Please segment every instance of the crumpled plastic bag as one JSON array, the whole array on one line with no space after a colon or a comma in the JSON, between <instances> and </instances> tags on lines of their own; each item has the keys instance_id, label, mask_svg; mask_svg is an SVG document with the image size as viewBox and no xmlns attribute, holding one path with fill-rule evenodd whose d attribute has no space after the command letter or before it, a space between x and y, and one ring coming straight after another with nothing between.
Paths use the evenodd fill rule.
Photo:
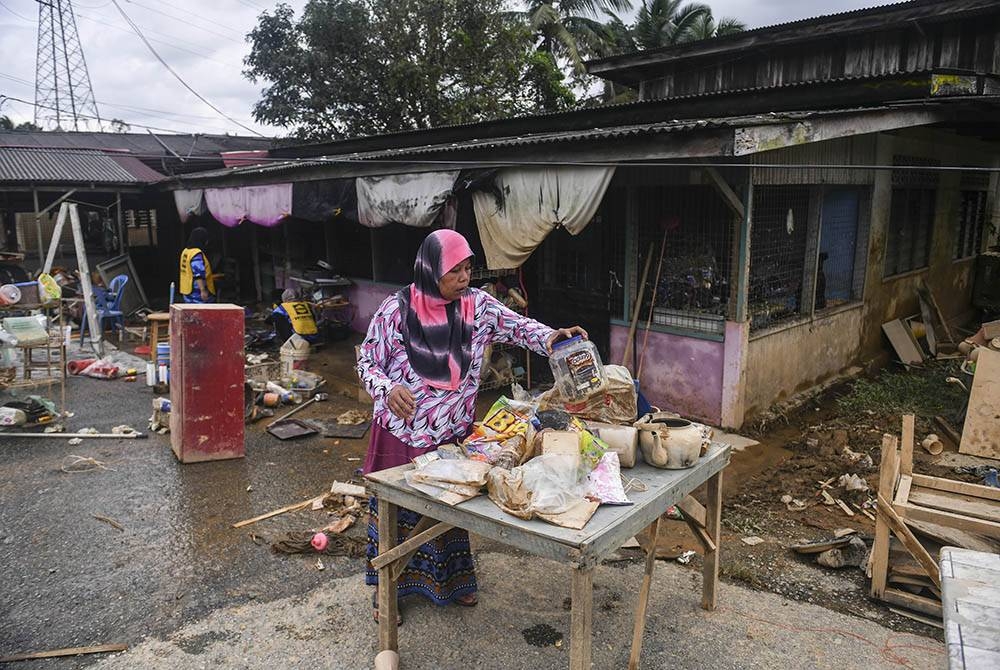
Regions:
<instances>
[{"instance_id":1,"label":"crumpled plastic bag","mask_svg":"<svg viewBox=\"0 0 1000 670\"><path fill-rule=\"evenodd\" d=\"M566 402L556 387L545 392L537 400L539 410L557 409L585 419L616 424L631 424L637 418L637 392L630 372L623 366L608 365L604 367L608 380L603 391L579 402Z\"/></svg>"},{"instance_id":2,"label":"crumpled plastic bag","mask_svg":"<svg viewBox=\"0 0 1000 670\"><path fill-rule=\"evenodd\" d=\"M522 465L509 470L494 468L489 472L487 483L489 498L504 512L525 520L537 517L554 524L577 529L582 529L599 505L585 499L586 480L578 480L577 459L555 453L534 458Z\"/></svg>"}]
</instances>

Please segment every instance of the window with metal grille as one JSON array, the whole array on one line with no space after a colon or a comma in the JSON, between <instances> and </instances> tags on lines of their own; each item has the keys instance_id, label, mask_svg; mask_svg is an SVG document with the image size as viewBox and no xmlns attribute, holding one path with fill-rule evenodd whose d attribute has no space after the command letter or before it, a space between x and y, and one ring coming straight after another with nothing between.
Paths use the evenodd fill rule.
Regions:
<instances>
[{"instance_id":1,"label":"window with metal grille","mask_svg":"<svg viewBox=\"0 0 1000 670\"><path fill-rule=\"evenodd\" d=\"M713 187L706 185L658 185L637 187L636 192L636 214L638 222L637 267L637 283L648 254L652 248L652 259L644 293L640 316L643 323L650 318L650 304L654 305L651 324L717 334L723 334L730 304L730 280L734 237L737 223L732 212ZM662 247L663 251L662 268L658 259Z\"/></svg>"},{"instance_id":2,"label":"window with metal grille","mask_svg":"<svg viewBox=\"0 0 1000 670\"><path fill-rule=\"evenodd\" d=\"M852 187L829 187L822 190L819 231L819 255L815 258L816 266L814 305L816 311L836 307L860 299L863 292L868 232L866 212L868 208L867 189Z\"/></svg>"},{"instance_id":3,"label":"window with metal grille","mask_svg":"<svg viewBox=\"0 0 1000 670\"><path fill-rule=\"evenodd\" d=\"M884 278L927 267L929 263L936 198L936 190L922 187L895 187L892 192L889 221L886 237L886 252Z\"/></svg>"},{"instance_id":4,"label":"window with metal grille","mask_svg":"<svg viewBox=\"0 0 1000 670\"><path fill-rule=\"evenodd\" d=\"M940 165L940 161L920 157L896 155L893 164L899 167L892 172L892 193L889 220L886 235L886 256L883 276L888 277L927 267L929 263L938 183L938 171L932 169Z\"/></svg>"},{"instance_id":5,"label":"window with metal grille","mask_svg":"<svg viewBox=\"0 0 1000 670\"><path fill-rule=\"evenodd\" d=\"M803 287L807 272L807 244L809 240L810 197L813 187L806 185L755 186L752 216L748 306L752 330L775 325L812 310L803 308ZM811 278L811 262L808 269Z\"/></svg>"},{"instance_id":6,"label":"window with metal grille","mask_svg":"<svg viewBox=\"0 0 1000 670\"><path fill-rule=\"evenodd\" d=\"M984 190L963 190L961 193L958 216L958 224L953 258L957 260L967 258L975 255L980 251L984 232L988 224L989 217L988 202L988 192Z\"/></svg>"},{"instance_id":7,"label":"window with metal grille","mask_svg":"<svg viewBox=\"0 0 1000 670\"><path fill-rule=\"evenodd\" d=\"M125 209L124 214L124 222L126 227L128 244L129 247L148 246L157 246L157 218L155 209Z\"/></svg>"}]
</instances>

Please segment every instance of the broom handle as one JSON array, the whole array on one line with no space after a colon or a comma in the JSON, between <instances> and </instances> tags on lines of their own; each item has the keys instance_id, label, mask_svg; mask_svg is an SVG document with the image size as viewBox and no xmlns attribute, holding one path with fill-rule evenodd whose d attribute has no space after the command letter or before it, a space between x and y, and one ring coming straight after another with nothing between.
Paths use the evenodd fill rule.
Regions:
<instances>
[{"instance_id":1,"label":"broom handle","mask_svg":"<svg viewBox=\"0 0 1000 670\"><path fill-rule=\"evenodd\" d=\"M634 306L628 337L622 359L622 366L627 367L627 362L632 351L634 338L640 313L642 301L645 290L645 286L650 268L655 243L650 243L645 265Z\"/></svg>"},{"instance_id":2,"label":"broom handle","mask_svg":"<svg viewBox=\"0 0 1000 670\"><path fill-rule=\"evenodd\" d=\"M642 348L640 354L636 378L641 380L644 359L647 347L649 333L655 305L662 268L664 254L667 237L667 231L665 231L662 239L658 263L650 306L646 323Z\"/></svg>"}]
</instances>

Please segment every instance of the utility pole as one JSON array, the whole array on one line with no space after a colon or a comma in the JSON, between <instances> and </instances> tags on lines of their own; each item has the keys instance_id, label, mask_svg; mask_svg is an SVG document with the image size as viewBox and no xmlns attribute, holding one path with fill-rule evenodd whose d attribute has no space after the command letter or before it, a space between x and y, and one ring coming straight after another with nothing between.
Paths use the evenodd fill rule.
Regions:
<instances>
[{"instance_id":1,"label":"utility pole","mask_svg":"<svg viewBox=\"0 0 1000 670\"><path fill-rule=\"evenodd\" d=\"M36 0L39 6L36 61L35 104L34 124L46 130L103 130L82 47L78 34L71 0Z\"/></svg>"}]
</instances>

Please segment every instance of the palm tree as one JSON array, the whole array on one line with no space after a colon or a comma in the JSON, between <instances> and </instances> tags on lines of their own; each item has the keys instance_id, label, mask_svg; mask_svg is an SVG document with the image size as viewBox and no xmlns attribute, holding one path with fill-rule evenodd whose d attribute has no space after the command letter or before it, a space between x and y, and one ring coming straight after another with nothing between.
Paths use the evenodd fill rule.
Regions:
<instances>
[{"instance_id":1,"label":"palm tree","mask_svg":"<svg viewBox=\"0 0 1000 670\"><path fill-rule=\"evenodd\" d=\"M618 11L623 12L631 9L631 0L528 0L526 11L513 13L528 23L531 30L540 40L538 48L557 57L568 60L577 76L584 73L583 61L585 57L600 55L608 38L608 30L606 25L596 18L602 12Z\"/></svg>"},{"instance_id":2,"label":"palm tree","mask_svg":"<svg viewBox=\"0 0 1000 670\"><path fill-rule=\"evenodd\" d=\"M650 49L668 46L687 40L687 35L703 15L711 15L711 9L707 5L696 2L682 5L680 0L643 0L634 29L636 43L642 49Z\"/></svg>"},{"instance_id":3,"label":"palm tree","mask_svg":"<svg viewBox=\"0 0 1000 670\"><path fill-rule=\"evenodd\" d=\"M692 41L724 36L746 31L746 25L734 17L724 17L716 22L710 9L698 17L686 32L682 41Z\"/></svg>"}]
</instances>

